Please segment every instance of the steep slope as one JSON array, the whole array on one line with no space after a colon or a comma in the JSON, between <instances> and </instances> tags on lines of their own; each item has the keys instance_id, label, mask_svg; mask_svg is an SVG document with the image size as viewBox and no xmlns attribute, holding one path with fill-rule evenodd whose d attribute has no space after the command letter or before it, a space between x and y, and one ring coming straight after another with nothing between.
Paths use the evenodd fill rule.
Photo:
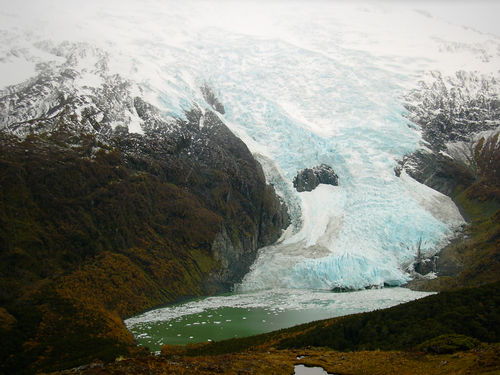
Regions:
<instances>
[{"instance_id":1,"label":"steep slope","mask_svg":"<svg viewBox=\"0 0 500 375\"><path fill-rule=\"evenodd\" d=\"M276 240L288 221L286 211L271 187L267 185L261 168L242 141L235 137L213 111L195 106L185 114L185 119L169 119L138 96L134 96L130 83L101 71L102 87L83 90L76 83L81 71L65 67L59 70L48 69L27 83L4 90L0 101L3 113L0 141L0 265L2 332L1 361L4 372L45 370L69 367L94 358L110 359L132 348L135 343L120 319L157 305L187 297L229 290L230 286L241 279L255 258L257 249Z\"/></svg>"},{"instance_id":2,"label":"steep slope","mask_svg":"<svg viewBox=\"0 0 500 375\"><path fill-rule=\"evenodd\" d=\"M401 97L428 70L455 72L458 68L496 76L500 59L497 38L447 23L424 12L416 12L412 4L387 7L379 2L364 5L318 1L293 3L278 1L271 4L192 1L187 3L153 0L146 5L133 0L126 3L87 1L85 8L62 0L53 0L53 8L38 4L24 9L15 3L7 4L1 16L5 31L2 40L0 69L22 62L26 69L20 77L30 77L38 72L64 67L67 80L54 82L52 94L61 91L69 101L74 88L96 98L104 91L109 98L79 114L89 117L89 126L109 124L112 130L121 122L127 124L133 132L143 131L137 111L128 99L126 89L111 85L117 74L138 83L131 88L141 97L168 114L182 116L193 102L220 110L226 124L266 161L265 172L288 205L294 226L282 243L262 251L259 262L240 288L247 290L280 287L334 289L403 284L410 278L405 267L415 259L415 245L423 237L422 253L431 253L448 242L463 219L451 200L408 179L398 179L393 172L397 160L416 149L421 138L417 128L405 118ZM339 178L339 186L320 186L311 192L294 190L292 182L298 171L323 164L330 165ZM205 81L209 82L227 107L222 109L211 96L199 89ZM127 101L127 111L112 111L115 102ZM107 118L103 118L100 109L109 107ZM431 208L423 205L421 198L432 203ZM100 48L86 48L82 41ZM412 194L418 188L419 196Z\"/></svg>"}]
</instances>

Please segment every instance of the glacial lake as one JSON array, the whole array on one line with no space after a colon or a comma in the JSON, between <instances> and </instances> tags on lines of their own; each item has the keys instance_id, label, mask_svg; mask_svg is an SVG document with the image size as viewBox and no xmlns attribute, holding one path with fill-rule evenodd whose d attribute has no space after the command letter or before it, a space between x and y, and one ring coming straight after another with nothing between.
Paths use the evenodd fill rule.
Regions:
<instances>
[{"instance_id":1,"label":"glacial lake","mask_svg":"<svg viewBox=\"0 0 500 375\"><path fill-rule=\"evenodd\" d=\"M218 341L231 338L248 336L272 331L316 320L385 308L427 296L432 293L417 292L404 288L382 288L343 293L323 291L284 289L229 294L198 299L149 311L126 320L125 324L135 337L139 345L147 347L154 352L160 351L163 344L184 345L191 343Z\"/></svg>"}]
</instances>

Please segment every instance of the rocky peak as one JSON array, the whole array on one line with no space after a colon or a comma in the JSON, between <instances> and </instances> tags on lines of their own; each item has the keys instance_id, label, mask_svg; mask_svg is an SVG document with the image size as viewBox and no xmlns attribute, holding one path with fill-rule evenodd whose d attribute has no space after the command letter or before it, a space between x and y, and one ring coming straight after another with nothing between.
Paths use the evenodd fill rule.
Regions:
<instances>
[{"instance_id":1,"label":"rocky peak","mask_svg":"<svg viewBox=\"0 0 500 375\"><path fill-rule=\"evenodd\" d=\"M436 152L443 151L448 153L449 143L468 142L474 134L491 131L500 126L500 84L495 77L482 75L472 72L459 71L454 76L444 76L438 72L432 72L426 82L421 81L418 88L411 91L405 98L405 106L408 111L408 117L411 121L420 126L427 147Z\"/></svg>"}]
</instances>

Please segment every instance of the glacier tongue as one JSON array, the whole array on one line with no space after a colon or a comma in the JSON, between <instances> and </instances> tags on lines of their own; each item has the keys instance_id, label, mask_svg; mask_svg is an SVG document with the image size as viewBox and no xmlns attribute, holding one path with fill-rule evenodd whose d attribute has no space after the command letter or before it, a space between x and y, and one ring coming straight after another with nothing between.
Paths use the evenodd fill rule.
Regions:
<instances>
[{"instance_id":1,"label":"glacier tongue","mask_svg":"<svg viewBox=\"0 0 500 375\"><path fill-rule=\"evenodd\" d=\"M293 224L277 244L261 250L250 272L237 288L244 290L284 287L329 289L337 287L358 288L374 285L402 284L408 277L404 269L415 257L417 243L422 240L423 252L432 252L441 246L463 220L452 201L404 175L400 179L394 175L396 160L420 147L421 134L406 118L402 98L430 69L449 73L464 69L496 74L500 63L498 38L451 25L405 6L389 7L383 2L375 4L319 2L212 2L196 1L176 2L162 1L88 2L75 13L72 1L54 0L46 10L43 1L25 9L16 2L9 2L1 16L0 73L8 72L13 62L26 57L23 73L0 82L4 85L19 83L47 63L60 59L51 46L65 40L88 43L106 51L106 69L138 84L145 99L163 109L166 114L180 115L194 103L208 107L199 88L207 82L215 91L227 110L221 117L235 133L243 139L263 164L269 182L273 183L290 208ZM321 185L311 192L298 193L291 184L298 170L321 164L331 165L339 177L339 187ZM81 76L88 86L100 83L88 68ZM142 131L131 117L132 131Z\"/></svg>"},{"instance_id":2,"label":"glacier tongue","mask_svg":"<svg viewBox=\"0 0 500 375\"><path fill-rule=\"evenodd\" d=\"M311 192L298 193L302 200L303 226L298 233L285 239L280 243L260 250L258 259L237 289L242 290L265 289L271 287L312 288L317 289L348 288L359 289L367 286L398 285L409 279L403 270L414 258L419 240L423 239L422 252L431 252L444 245L450 229L462 224L463 219L451 199L417 182L403 173L402 178L380 184L375 179L367 187L356 183L346 188L321 185Z\"/></svg>"}]
</instances>

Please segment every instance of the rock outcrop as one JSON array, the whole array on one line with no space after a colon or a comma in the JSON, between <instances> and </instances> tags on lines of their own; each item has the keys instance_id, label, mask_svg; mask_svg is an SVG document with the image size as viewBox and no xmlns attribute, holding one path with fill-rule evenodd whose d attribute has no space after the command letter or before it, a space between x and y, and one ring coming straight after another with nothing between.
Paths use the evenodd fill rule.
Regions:
<instances>
[{"instance_id":1,"label":"rock outcrop","mask_svg":"<svg viewBox=\"0 0 500 375\"><path fill-rule=\"evenodd\" d=\"M216 96L211 87L206 84L204 84L200 89L205 100L212 108L214 110L220 113L221 114L225 114L225 109L223 105Z\"/></svg>"},{"instance_id":2,"label":"rock outcrop","mask_svg":"<svg viewBox=\"0 0 500 375\"><path fill-rule=\"evenodd\" d=\"M320 184L327 184L335 186L338 186L338 177L334 171L331 167L325 164L321 164L321 165L310 168L306 168L299 171L293 181L293 185L298 192L308 191L312 191Z\"/></svg>"},{"instance_id":3,"label":"rock outcrop","mask_svg":"<svg viewBox=\"0 0 500 375\"><path fill-rule=\"evenodd\" d=\"M457 188L469 186L478 179L475 150L477 144L481 137L487 137L500 129L500 99L498 95L498 83L494 78L478 76L474 73L459 72L453 77L444 77L435 71L432 75L432 83L421 83L420 87L409 93L406 98L406 105L409 119L420 127L425 147L404 157L395 171L397 176L403 169L411 176L417 180L446 195L451 196L455 193Z\"/></svg>"}]
</instances>

